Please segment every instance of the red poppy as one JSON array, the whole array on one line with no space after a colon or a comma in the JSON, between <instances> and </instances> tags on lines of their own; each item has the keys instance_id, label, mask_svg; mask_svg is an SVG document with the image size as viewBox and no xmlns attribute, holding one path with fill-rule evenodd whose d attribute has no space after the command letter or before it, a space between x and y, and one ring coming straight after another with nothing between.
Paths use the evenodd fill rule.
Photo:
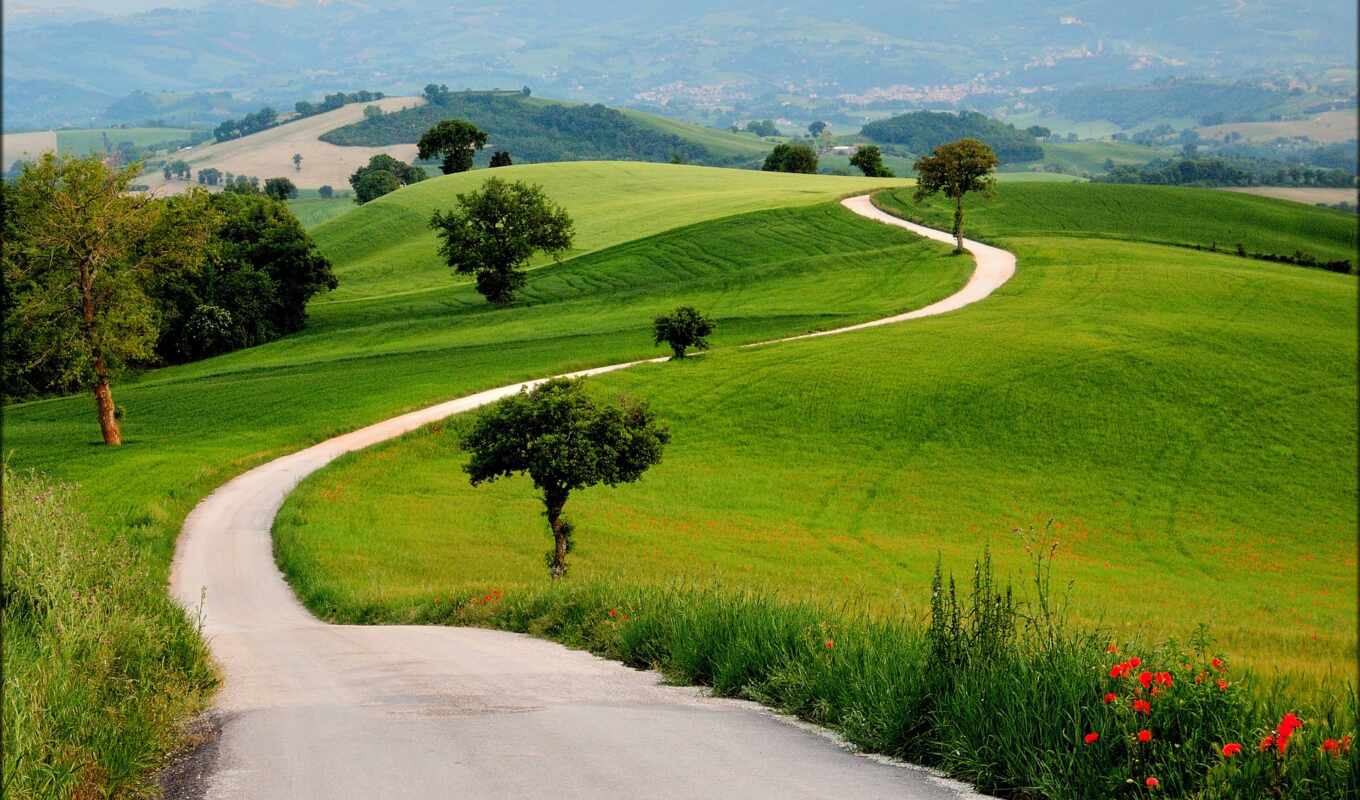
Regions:
<instances>
[{"instance_id":1,"label":"red poppy","mask_svg":"<svg viewBox=\"0 0 1360 800\"><path fill-rule=\"evenodd\" d=\"M834 645L834 640L830 639L827 639L824 644L825 649L833 649Z\"/></svg>"},{"instance_id":2,"label":"red poppy","mask_svg":"<svg viewBox=\"0 0 1360 800\"><path fill-rule=\"evenodd\" d=\"M1155 680L1160 686L1169 687L1173 685L1174 680L1172 674L1169 672L1158 672L1155 676Z\"/></svg>"},{"instance_id":3,"label":"red poppy","mask_svg":"<svg viewBox=\"0 0 1360 800\"><path fill-rule=\"evenodd\" d=\"M1226 758L1230 758L1241 753L1242 747L1240 743L1226 743L1222 749L1222 755Z\"/></svg>"},{"instance_id":4,"label":"red poppy","mask_svg":"<svg viewBox=\"0 0 1360 800\"><path fill-rule=\"evenodd\" d=\"M1145 780L1145 785L1150 789L1157 789L1160 785L1160 781L1155 777L1150 776Z\"/></svg>"},{"instance_id":5,"label":"red poppy","mask_svg":"<svg viewBox=\"0 0 1360 800\"><path fill-rule=\"evenodd\" d=\"M1138 741L1142 743L1149 743L1152 739L1152 734L1150 730L1146 729L1142 729L1137 734Z\"/></svg>"},{"instance_id":6,"label":"red poppy","mask_svg":"<svg viewBox=\"0 0 1360 800\"><path fill-rule=\"evenodd\" d=\"M1324 751L1335 757L1339 754L1341 747L1339 740L1328 738L1323 742L1322 749Z\"/></svg>"},{"instance_id":7,"label":"red poppy","mask_svg":"<svg viewBox=\"0 0 1360 800\"><path fill-rule=\"evenodd\" d=\"M1107 646L1106 651L1108 653L1117 653L1117 646L1113 643L1111 643Z\"/></svg>"},{"instance_id":8,"label":"red poppy","mask_svg":"<svg viewBox=\"0 0 1360 800\"><path fill-rule=\"evenodd\" d=\"M1342 737L1340 743L1342 748L1344 752L1349 752L1351 748L1352 740L1352 735L1346 735Z\"/></svg>"},{"instance_id":9,"label":"red poppy","mask_svg":"<svg viewBox=\"0 0 1360 800\"><path fill-rule=\"evenodd\" d=\"M611 608L608 612L608 616L612 618L617 618L618 614L617 609Z\"/></svg>"},{"instance_id":10,"label":"red poppy","mask_svg":"<svg viewBox=\"0 0 1360 800\"><path fill-rule=\"evenodd\" d=\"M1263 752L1271 748L1274 744L1274 736L1266 736L1259 742L1259 751Z\"/></svg>"},{"instance_id":11,"label":"red poppy","mask_svg":"<svg viewBox=\"0 0 1360 800\"><path fill-rule=\"evenodd\" d=\"M1138 680L1144 689L1146 689L1150 687L1153 681L1154 677L1152 673L1147 671L1143 671L1138 676Z\"/></svg>"},{"instance_id":12,"label":"red poppy","mask_svg":"<svg viewBox=\"0 0 1360 800\"><path fill-rule=\"evenodd\" d=\"M1222 691L1227 691L1229 684L1227 680L1221 678L1217 680L1217 684L1218 688Z\"/></svg>"},{"instance_id":13,"label":"red poppy","mask_svg":"<svg viewBox=\"0 0 1360 800\"><path fill-rule=\"evenodd\" d=\"M1280 753L1284 753L1287 749L1290 739L1295 731L1303 726L1302 721L1292 712L1287 712L1282 718L1276 729L1276 734L1275 738L1276 746Z\"/></svg>"},{"instance_id":14,"label":"red poppy","mask_svg":"<svg viewBox=\"0 0 1360 800\"><path fill-rule=\"evenodd\" d=\"M1097 732L1090 732L1084 736L1083 741L1088 745L1092 744L1098 741L1101 735Z\"/></svg>"},{"instance_id":15,"label":"red poppy","mask_svg":"<svg viewBox=\"0 0 1360 800\"><path fill-rule=\"evenodd\" d=\"M1103 702L1108 705L1114 702L1117 698L1116 694L1112 692L1109 692L1104 695Z\"/></svg>"},{"instance_id":16,"label":"red poppy","mask_svg":"<svg viewBox=\"0 0 1360 800\"><path fill-rule=\"evenodd\" d=\"M1135 712L1147 715L1150 714L1151 706L1148 701L1141 699L1137 699L1132 702L1132 707Z\"/></svg>"},{"instance_id":17,"label":"red poppy","mask_svg":"<svg viewBox=\"0 0 1360 800\"><path fill-rule=\"evenodd\" d=\"M1216 657L1211 660L1211 666L1215 669L1221 671L1225 669L1225 665L1223 659Z\"/></svg>"},{"instance_id":18,"label":"red poppy","mask_svg":"<svg viewBox=\"0 0 1360 800\"><path fill-rule=\"evenodd\" d=\"M1140 666L1142 662L1139 657L1132 657L1126 662L1130 668L1136 668Z\"/></svg>"}]
</instances>

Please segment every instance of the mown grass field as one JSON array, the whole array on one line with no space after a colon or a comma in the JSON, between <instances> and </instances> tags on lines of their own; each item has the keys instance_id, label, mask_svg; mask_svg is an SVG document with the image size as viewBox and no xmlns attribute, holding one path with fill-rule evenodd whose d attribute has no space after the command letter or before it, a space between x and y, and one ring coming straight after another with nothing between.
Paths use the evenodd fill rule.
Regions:
<instances>
[{"instance_id":1,"label":"mown grass field","mask_svg":"<svg viewBox=\"0 0 1360 800\"><path fill-rule=\"evenodd\" d=\"M311 229L342 214L356 208L351 190L338 191L330 198L323 198L313 189L299 190L299 196L288 202L289 209L299 220L305 228Z\"/></svg>"},{"instance_id":2,"label":"mown grass field","mask_svg":"<svg viewBox=\"0 0 1360 800\"><path fill-rule=\"evenodd\" d=\"M436 237L427 225L434 210L451 207L459 193L473 190L491 175L507 181L522 180L539 184L552 199L565 207L574 217L576 233L573 256L683 225L755 210L813 204L890 185L902 185L906 180L812 176L638 162L571 162L498 168L495 172L479 170L428 180L405 188L365 205L355 214L313 231L320 248L335 264L341 287L321 303L441 287L449 281L448 268L437 256Z\"/></svg>"},{"instance_id":3,"label":"mown grass field","mask_svg":"<svg viewBox=\"0 0 1360 800\"><path fill-rule=\"evenodd\" d=\"M677 136L706 148L715 155L721 157L741 157L753 161L762 160L774 145L751 135L732 133L731 131L699 125L672 118L630 109L618 109L621 113L636 122Z\"/></svg>"},{"instance_id":4,"label":"mown grass field","mask_svg":"<svg viewBox=\"0 0 1360 800\"><path fill-rule=\"evenodd\" d=\"M1046 524L1062 543L1061 578L1073 580L1072 609L1083 623L1108 625L1121 637L1188 637L1199 623L1209 623L1225 651L1268 674L1276 670L1305 680L1349 676L1356 657L1355 278L1136 241L1237 233L1253 218L1254 246L1338 248L1355 232L1353 217L1274 202L1219 205L1221 193L1084 185L1003 185L992 208L972 210L971 225L1021 257L1018 276L985 303L954 315L844 336L749 350L723 349L691 362L644 367L591 380L593 392L647 397L670 423L675 438L662 463L637 485L581 492L567 507L578 531L573 580L663 584L678 577L920 617L937 554L960 570L987 544L1012 574L1025 562L1014 529ZM532 486L521 479L475 488L467 485L456 440L461 420L348 458L305 482L289 501L276 528L279 558L304 598L319 612L344 620L412 618L459 593L540 585L546 536Z\"/></svg>"}]
</instances>

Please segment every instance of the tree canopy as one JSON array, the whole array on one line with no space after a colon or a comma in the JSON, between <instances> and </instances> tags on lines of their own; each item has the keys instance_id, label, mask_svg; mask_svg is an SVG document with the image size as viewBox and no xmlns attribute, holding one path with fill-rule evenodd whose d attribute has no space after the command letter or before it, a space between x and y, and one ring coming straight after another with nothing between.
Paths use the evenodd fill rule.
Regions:
<instances>
[{"instance_id":1,"label":"tree canopy","mask_svg":"<svg viewBox=\"0 0 1360 800\"><path fill-rule=\"evenodd\" d=\"M276 177L274 178L269 178L265 181L264 192L268 197L280 201L284 201L298 197L298 189L288 178L282 177Z\"/></svg>"},{"instance_id":2,"label":"tree canopy","mask_svg":"<svg viewBox=\"0 0 1360 800\"><path fill-rule=\"evenodd\" d=\"M422 135L418 143L418 159L429 160L438 155L443 155L441 168L444 174L469 171L472 167L475 153L487 144L488 135L471 123L460 119L446 119L433 126Z\"/></svg>"},{"instance_id":3,"label":"tree canopy","mask_svg":"<svg viewBox=\"0 0 1360 800\"><path fill-rule=\"evenodd\" d=\"M997 164L997 156L988 145L974 139L963 139L936 147L930 155L919 158L913 166L918 175L915 197L917 203L938 191L955 202L955 211L953 232L957 241L956 252L963 252L963 198L968 192L991 193L994 183L993 171Z\"/></svg>"},{"instance_id":4,"label":"tree canopy","mask_svg":"<svg viewBox=\"0 0 1360 800\"><path fill-rule=\"evenodd\" d=\"M455 208L447 212L436 211L430 222L441 240L439 253L458 274L474 274L478 291L497 306L509 303L526 281L522 267L536 252L545 252L556 258L570 248L574 233L572 220L565 210L548 199L539 186L521 182L507 183L497 178L488 178L479 190L458 194Z\"/></svg>"},{"instance_id":5,"label":"tree canopy","mask_svg":"<svg viewBox=\"0 0 1360 800\"><path fill-rule=\"evenodd\" d=\"M893 172L884 165L881 150L875 145L865 145L860 147L849 160L851 165L859 168L866 177L894 177Z\"/></svg>"},{"instance_id":6,"label":"tree canopy","mask_svg":"<svg viewBox=\"0 0 1360 800\"><path fill-rule=\"evenodd\" d=\"M674 360L686 358L687 348L708 349L707 337L712 334L715 326L713 322L692 306L680 306L670 313L656 317L653 326L655 344L665 343L671 348Z\"/></svg>"},{"instance_id":7,"label":"tree canopy","mask_svg":"<svg viewBox=\"0 0 1360 800\"><path fill-rule=\"evenodd\" d=\"M464 468L473 486L517 474L528 474L542 497L555 544L546 561L554 579L566 573L566 557L571 548L572 528L561 515L571 492L599 484L611 486L637 481L649 467L659 462L670 435L644 403L624 401L617 405L600 405L587 395L580 380L552 379L535 388L501 400L480 415L461 443L471 458Z\"/></svg>"},{"instance_id":8,"label":"tree canopy","mask_svg":"<svg viewBox=\"0 0 1360 800\"><path fill-rule=\"evenodd\" d=\"M354 190L356 203L361 205L406 185L424 180L426 176L423 169L405 163L388 155L380 153L371 157L368 163L354 172L348 180Z\"/></svg>"},{"instance_id":9,"label":"tree canopy","mask_svg":"<svg viewBox=\"0 0 1360 800\"><path fill-rule=\"evenodd\" d=\"M761 170L796 173L816 174L818 165L818 158L815 150L807 144L796 144L782 143L777 145L766 158Z\"/></svg>"},{"instance_id":10,"label":"tree canopy","mask_svg":"<svg viewBox=\"0 0 1360 800\"><path fill-rule=\"evenodd\" d=\"M862 127L862 135L884 144L900 145L915 155L924 154L943 144L963 138L972 138L983 142L993 149L1001 163L1025 162L1043 159L1044 151L1031 134L977 112L963 111L956 114L947 112L918 111L868 123Z\"/></svg>"}]
</instances>

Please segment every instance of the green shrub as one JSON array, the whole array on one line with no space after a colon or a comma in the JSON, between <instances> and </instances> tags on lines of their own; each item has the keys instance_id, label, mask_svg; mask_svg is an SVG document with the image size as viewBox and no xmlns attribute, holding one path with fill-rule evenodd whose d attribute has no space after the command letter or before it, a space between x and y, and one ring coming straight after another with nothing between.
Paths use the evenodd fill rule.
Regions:
<instances>
[{"instance_id":1,"label":"green shrub","mask_svg":"<svg viewBox=\"0 0 1360 800\"><path fill-rule=\"evenodd\" d=\"M0 601L3 605L3 756L5 798L132 797L156 795L148 777L178 742L182 720L200 707L216 682L205 646L195 627L148 570L135 549L120 541L108 541L94 533L76 507L74 489L34 474L19 474L4 468L4 554Z\"/></svg>"}]
</instances>

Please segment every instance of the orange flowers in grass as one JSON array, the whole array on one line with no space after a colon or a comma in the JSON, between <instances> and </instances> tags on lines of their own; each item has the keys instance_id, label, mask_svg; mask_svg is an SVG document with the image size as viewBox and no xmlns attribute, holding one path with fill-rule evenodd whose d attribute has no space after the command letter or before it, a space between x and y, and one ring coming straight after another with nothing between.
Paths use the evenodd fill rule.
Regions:
<instances>
[{"instance_id":1,"label":"orange flowers in grass","mask_svg":"<svg viewBox=\"0 0 1360 800\"><path fill-rule=\"evenodd\" d=\"M1287 712L1282 718L1276 729L1275 738L1275 743L1277 748L1280 753L1284 753L1288 747L1289 741L1293 734L1304 725L1302 722L1293 712Z\"/></svg>"},{"instance_id":2,"label":"orange flowers in grass","mask_svg":"<svg viewBox=\"0 0 1360 800\"><path fill-rule=\"evenodd\" d=\"M1140 743L1150 743L1153 737L1152 732L1148 729L1141 729L1137 734L1137 738Z\"/></svg>"},{"instance_id":3,"label":"orange flowers in grass","mask_svg":"<svg viewBox=\"0 0 1360 800\"><path fill-rule=\"evenodd\" d=\"M834 648L835 644L833 639L827 639L824 643L824 649L830 650Z\"/></svg>"},{"instance_id":4,"label":"orange flowers in grass","mask_svg":"<svg viewBox=\"0 0 1360 800\"><path fill-rule=\"evenodd\" d=\"M1082 737L1085 744L1089 745L1093 744L1099 740L1100 736L1099 732L1091 732Z\"/></svg>"},{"instance_id":5,"label":"orange flowers in grass","mask_svg":"<svg viewBox=\"0 0 1360 800\"><path fill-rule=\"evenodd\" d=\"M1217 685L1220 691L1227 691L1229 684L1229 682L1221 678L1217 680Z\"/></svg>"},{"instance_id":6,"label":"orange flowers in grass","mask_svg":"<svg viewBox=\"0 0 1360 800\"><path fill-rule=\"evenodd\" d=\"M1156 777L1150 776L1145 779L1145 784L1148 789L1153 790L1157 789L1160 785L1160 781Z\"/></svg>"},{"instance_id":7,"label":"orange flowers in grass","mask_svg":"<svg viewBox=\"0 0 1360 800\"><path fill-rule=\"evenodd\" d=\"M1243 749L1241 743L1231 742L1224 745L1221 750L1223 757L1227 758L1231 758L1241 753Z\"/></svg>"}]
</instances>

